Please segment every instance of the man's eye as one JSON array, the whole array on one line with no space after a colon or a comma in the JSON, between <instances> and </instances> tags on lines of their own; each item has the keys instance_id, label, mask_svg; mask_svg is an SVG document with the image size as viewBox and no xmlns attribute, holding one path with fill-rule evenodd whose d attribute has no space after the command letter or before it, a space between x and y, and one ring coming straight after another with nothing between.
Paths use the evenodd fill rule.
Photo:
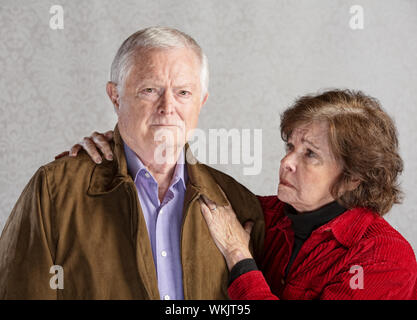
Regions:
<instances>
[{"instance_id":1,"label":"man's eye","mask_svg":"<svg viewBox=\"0 0 417 320\"><path fill-rule=\"evenodd\" d=\"M142 91L145 93L151 93L155 92L155 89L151 88L146 88Z\"/></svg>"},{"instance_id":2,"label":"man's eye","mask_svg":"<svg viewBox=\"0 0 417 320\"><path fill-rule=\"evenodd\" d=\"M180 89L179 94L183 96L187 96L191 94L191 92L185 90L181 90Z\"/></svg>"}]
</instances>

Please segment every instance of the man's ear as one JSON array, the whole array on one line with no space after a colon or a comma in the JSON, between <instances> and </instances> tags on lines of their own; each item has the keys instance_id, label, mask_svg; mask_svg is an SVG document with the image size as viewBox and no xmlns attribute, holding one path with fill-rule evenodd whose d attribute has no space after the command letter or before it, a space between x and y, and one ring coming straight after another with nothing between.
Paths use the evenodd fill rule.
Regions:
<instances>
[{"instance_id":1,"label":"man's ear","mask_svg":"<svg viewBox=\"0 0 417 320\"><path fill-rule=\"evenodd\" d=\"M202 100L200 108L201 111L201 109L207 101L208 99L209 94L207 92Z\"/></svg>"},{"instance_id":2,"label":"man's ear","mask_svg":"<svg viewBox=\"0 0 417 320\"><path fill-rule=\"evenodd\" d=\"M119 108L119 95L118 91L117 86L115 83L108 81L106 87L106 91L109 97L115 108L115 111L118 112Z\"/></svg>"}]
</instances>

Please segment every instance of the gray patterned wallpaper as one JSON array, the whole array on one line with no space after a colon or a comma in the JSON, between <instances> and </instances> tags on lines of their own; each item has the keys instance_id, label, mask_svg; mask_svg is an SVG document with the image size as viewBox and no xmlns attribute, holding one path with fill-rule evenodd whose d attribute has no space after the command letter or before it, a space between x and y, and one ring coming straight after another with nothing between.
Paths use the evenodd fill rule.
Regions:
<instances>
[{"instance_id":1,"label":"gray patterned wallpaper","mask_svg":"<svg viewBox=\"0 0 417 320\"><path fill-rule=\"evenodd\" d=\"M0 0L0 109L1 119L0 152L0 230L25 185L39 166L53 160L54 156L95 130L103 131L113 128L116 121L112 106L105 95L105 87L112 59L121 42L134 31L152 25L164 25L178 28L192 35L204 48L209 58L211 75L210 97L201 114L200 127L206 131L212 128L243 129L262 129L262 169L258 175L244 175L245 164L213 165L233 176L258 194L275 194L279 161L285 151L279 137L279 115L297 96L324 88L337 87L360 89L380 99L384 107L395 119L400 135L401 153L405 163L402 185L406 195L404 203L393 208L386 219L417 248L417 148L416 112L417 98L417 0L384 1L378 0L338 1L330 0L312 1L308 0L240 1L203 0L163 1L62 0L56 1ZM59 26L54 5L59 5L63 10L63 29ZM351 7L359 4L361 11Z\"/></svg>"}]
</instances>

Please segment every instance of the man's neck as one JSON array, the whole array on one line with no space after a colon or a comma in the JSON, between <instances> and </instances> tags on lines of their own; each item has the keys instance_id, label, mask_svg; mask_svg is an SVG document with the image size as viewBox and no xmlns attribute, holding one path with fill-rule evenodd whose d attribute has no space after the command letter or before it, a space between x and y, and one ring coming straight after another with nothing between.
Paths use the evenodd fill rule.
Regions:
<instances>
[{"instance_id":1,"label":"man's neck","mask_svg":"<svg viewBox=\"0 0 417 320\"><path fill-rule=\"evenodd\" d=\"M142 162L143 164L151 174L154 178L158 184L158 197L161 203L162 202L169 187L173 177L182 149L181 146L168 151L168 156L165 157L166 161L156 161L153 155L149 160L146 156L146 154L139 154L134 150L133 150Z\"/></svg>"},{"instance_id":2,"label":"man's neck","mask_svg":"<svg viewBox=\"0 0 417 320\"><path fill-rule=\"evenodd\" d=\"M162 202L169 187L173 177L176 168L176 164L164 164L160 165L150 164L147 165L146 162L143 162L147 168L158 184L158 197L161 203Z\"/></svg>"}]
</instances>

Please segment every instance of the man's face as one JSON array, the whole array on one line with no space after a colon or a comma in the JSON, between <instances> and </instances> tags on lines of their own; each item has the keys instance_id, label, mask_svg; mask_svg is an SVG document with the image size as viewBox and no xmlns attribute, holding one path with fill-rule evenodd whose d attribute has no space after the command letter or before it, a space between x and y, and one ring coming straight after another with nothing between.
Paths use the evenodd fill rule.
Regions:
<instances>
[{"instance_id":1,"label":"man's face","mask_svg":"<svg viewBox=\"0 0 417 320\"><path fill-rule=\"evenodd\" d=\"M118 126L122 137L126 144L139 155L149 161L153 160L163 144L169 152L183 148L189 131L197 126L199 113L207 97L201 98L202 91L200 79L201 66L198 56L189 48L171 48L169 49L151 49L139 51L133 59L133 64L125 80L123 89L118 92L118 103L111 97L114 103L118 117Z\"/></svg>"}]
</instances>

